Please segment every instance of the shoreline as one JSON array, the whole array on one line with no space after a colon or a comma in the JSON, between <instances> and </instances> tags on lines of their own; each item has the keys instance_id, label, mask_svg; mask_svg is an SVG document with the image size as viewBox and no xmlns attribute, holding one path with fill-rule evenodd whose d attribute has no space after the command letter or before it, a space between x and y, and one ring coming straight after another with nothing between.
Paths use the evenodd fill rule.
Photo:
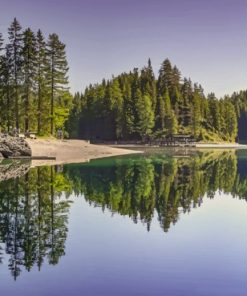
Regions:
<instances>
[{"instance_id":1,"label":"shoreline","mask_svg":"<svg viewBox=\"0 0 247 296\"><path fill-rule=\"evenodd\" d=\"M179 146L168 146L148 145L128 144L118 144L110 145L111 147L120 148L129 148L127 149L135 148L146 149L150 148L169 149L178 149L176 148L185 149L202 149L206 148L206 149L210 148L217 149L217 148L224 149L247 149L247 144L229 143L198 143L193 146L187 146L183 145Z\"/></svg>"},{"instance_id":2,"label":"shoreline","mask_svg":"<svg viewBox=\"0 0 247 296\"><path fill-rule=\"evenodd\" d=\"M123 155L144 153L141 151L134 150L103 145L95 145L83 140L68 140L46 139L34 139L36 140L25 139L30 146L32 151L32 157L56 157L56 160L49 160L45 159L41 160L32 160L31 167L49 165L59 165L71 163L79 163L88 162L93 159L115 156L119 156Z\"/></svg>"},{"instance_id":3,"label":"shoreline","mask_svg":"<svg viewBox=\"0 0 247 296\"><path fill-rule=\"evenodd\" d=\"M196 143L196 148L224 148L228 149L226 148L237 149L247 149L247 144L231 143L198 143L197 145Z\"/></svg>"},{"instance_id":4,"label":"shoreline","mask_svg":"<svg viewBox=\"0 0 247 296\"><path fill-rule=\"evenodd\" d=\"M188 149L192 150L209 149L247 149L247 145L243 144L233 143L199 143L192 147L183 147L185 146L177 147L163 147L144 145L111 145L91 144L84 140L68 140L46 139L38 139L34 140L26 139L31 148L33 157L56 157L56 160L42 159L44 160L32 160L31 165L32 167L46 165L58 165L72 163L79 163L88 162L93 159L103 158L108 157L144 153L144 149L150 149L154 148L163 149Z\"/></svg>"}]
</instances>

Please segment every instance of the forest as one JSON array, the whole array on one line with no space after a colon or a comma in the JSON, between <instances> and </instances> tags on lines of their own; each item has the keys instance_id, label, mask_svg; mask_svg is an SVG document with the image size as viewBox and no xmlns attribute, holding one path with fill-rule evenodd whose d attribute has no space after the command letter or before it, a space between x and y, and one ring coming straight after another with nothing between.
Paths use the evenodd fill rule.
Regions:
<instances>
[{"instance_id":1,"label":"forest","mask_svg":"<svg viewBox=\"0 0 247 296\"><path fill-rule=\"evenodd\" d=\"M155 139L161 139L172 134L184 134L193 136L196 140L209 141L226 141L230 142L247 139L247 135L244 128L247 122L247 92L244 91L219 99L212 93L205 95L203 88L200 84L192 82L190 78L183 78L178 67L172 64L168 58L162 62L157 78L154 73L151 60L141 69L135 68L131 71L123 73L110 79L103 79L101 83L90 85L81 93L77 92L73 96L69 89L68 64L66 54L66 47L57 34L53 33L46 38L40 29L36 32L29 28L23 29L16 18L9 26L6 41L0 31L0 131L10 132L14 128L23 132L31 131L36 133L40 136L47 135L56 135L57 129L62 129L65 137L88 139L95 141L104 141L121 140L125 141L138 140L145 141Z\"/></svg>"},{"instance_id":2,"label":"forest","mask_svg":"<svg viewBox=\"0 0 247 296\"><path fill-rule=\"evenodd\" d=\"M72 102L72 97L69 92L68 83L68 66L65 49L65 45L60 40L58 35L54 33L49 35L47 40L40 29L35 33L29 28L23 29L17 19L15 18L8 29L8 37L5 42L0 31L0 124L1 130L9 132L15 128L22 131L33 131L40 135L50 134L53 135L58 128L63 128L64 124L68 117Z\"/></svg>"},{"instance_id":3,"label":"forest","mask_svg":"<svg viewBox=\"0 0 247 296\"><path fill-rule=\"evenodd\" d=\"M189 134L198 140L211 141L233 141L238 140L238 126L240 115L245 111L246 101L246 92L236 93L232 96L226 96L222 99L217 99L213 93L205 95L202 86L196 83L192 83L191 79L182 77L179 69L171 64L170 59L165 59L161 65L158 77L155 77L150 58L147 65L140 70L136 68L128 73L123 73L109 80L103 79L102 83L88 86L83 94L77 93L75 96L67 127L71 136L98 140L136 140L159 139L172 134Z\"/></svg>"}]
</instances>

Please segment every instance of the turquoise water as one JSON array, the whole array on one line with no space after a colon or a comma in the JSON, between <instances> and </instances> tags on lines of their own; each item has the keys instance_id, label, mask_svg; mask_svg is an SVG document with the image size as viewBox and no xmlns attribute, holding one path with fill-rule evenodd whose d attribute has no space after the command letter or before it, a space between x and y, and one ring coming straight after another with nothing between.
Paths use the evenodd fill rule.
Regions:
<instances>
[{"instance_id":1,"label":"turquoise water","mask_svg":"<svg viewBox=\"0 0 247 296\"><path fill-rule=\"evenodd\" d=\"M247 152L221 151L168 153L161 151L158 153L102 159L83 164L33 168L27 174L0 183L0 249L1 293L13 296L18 295L208 295L246 295L247 258L246 254L247 240L246 232L247 226Z\"/></svg>"}]
</instances>

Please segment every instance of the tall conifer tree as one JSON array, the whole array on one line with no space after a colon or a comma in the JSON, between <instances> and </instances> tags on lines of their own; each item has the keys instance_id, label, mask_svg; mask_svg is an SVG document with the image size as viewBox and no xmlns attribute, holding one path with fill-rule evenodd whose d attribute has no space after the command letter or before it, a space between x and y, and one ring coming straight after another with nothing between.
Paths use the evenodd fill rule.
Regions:
<instances>
[{"instance_id":1,"label":"tall conifer tree","mask_svg":"<svg viewBox=\"0 0 247 296\"><path fill-rule=\"evenodd\" d=\"M47 85L46 74L47 76L48 67L46 51L46 45L44 37L41 31L42 30L38 30L36 38L37 62L36 60L37 66L36 80L37 82L37 130L38 134L41 134L41 132L45 132L45 120L47 115L45 114L50 111L46 108L49 107L49 102L45 101L45 95L47 91L48 86Z\"/></svg>"},{"instance_id":2,"label":"tall conifer tree","mask_svg":"<svg viewBox=\"0 0 247 296\"><path fill-rule=\"evenodd\" d=\"M14 19L10 26L8 30L9 37L9 41L8 48L10 56L10 69L12 84L14 88L14 95L15 117L15 125L18 130L19 128L19 109L20 87L22 79L21 73L22 61L22 54L21 56L22 48L22 36L21 29L22 29L20 24L16 18L14 18Z\"/></svg>"},{"instance_id":3,"label":"tall conifer tree","mask_svg":"<svg viewBox=\"0 0 247 296\"><path fill-rule=\"evenodd\" d=\"M32 32L30 28L29 28L24 31L23 36L23 47L22 51L23 61L24 83L24 95L23 93L24 101L24 130L27 131L30 129L29 123L31 115L30 109L31 101L31 97L35 90L36 64L37 66L36 55L36 41L34 33Z\"/></svg>"},{"instance_id":4,"label":"tall conifer tree","mask_svg":"<svg viewBox=\"0 0 247 296\"><path fill-rule=\"evenodd\" d=\"M55 109L56 99L60 96L60 92L65 90L68 83L68 79L67 75L68 69L68 65L66 57L65 46L59 39L58 34L50 34L47 45L47 53L49 69L47 78L48 80L50 91L50 134L54 135L55 130L54 123Z\"/></svg>"}]
</instances>

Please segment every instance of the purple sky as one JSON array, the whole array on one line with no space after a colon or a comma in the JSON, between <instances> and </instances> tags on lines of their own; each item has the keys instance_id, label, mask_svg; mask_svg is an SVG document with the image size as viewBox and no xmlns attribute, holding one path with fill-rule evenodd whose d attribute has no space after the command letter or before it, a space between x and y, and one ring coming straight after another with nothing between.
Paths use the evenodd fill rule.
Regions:
<instances>
[{"instance_id":1,"label":"purple sky","mask_svg":"<svg viewBox=\"0 0 247 296\"><path fill-rule=\"evenodd\" d=\"M83 90L86 85L101 81L103 77L110 78L112 74L116 75L123 71L128 71L136 67L142 67L151 58L156 73L161 62L167 57L181 69L183 76L190 77L194 81L202 84L206 92L214 91L219 96L235 91L233 90L247 89L247 0L241 0L85 0L1 0L0 7L0 31L5 34L12 19L16 16L23 27L30 26L35 30L39 28L46 34L56 32L67 46L67 53L70 66L70 83L72 91Z\"/></svg>"}]
</instances>

